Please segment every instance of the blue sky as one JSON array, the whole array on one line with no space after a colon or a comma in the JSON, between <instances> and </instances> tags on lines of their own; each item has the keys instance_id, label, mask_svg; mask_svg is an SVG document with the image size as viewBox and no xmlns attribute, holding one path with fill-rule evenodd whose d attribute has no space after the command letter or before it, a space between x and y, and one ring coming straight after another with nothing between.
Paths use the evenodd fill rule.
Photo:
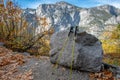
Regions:
<instances>
[{"instance_id":1,"label":"blue sky","mask_svg":"<svg viewBox=\"0 0 120 80\"><path fill-rule=\"evenodd\" d=\"M80 7L87 7L85 8L93 7L106 4L112 5L116 7L120 8L120 0L15 0L19 5L20 6L23 8L35 8L39 6L41 4L45 4L54 3L58 2L63 1L67 2Z\"/></svg>"}]
</instances>

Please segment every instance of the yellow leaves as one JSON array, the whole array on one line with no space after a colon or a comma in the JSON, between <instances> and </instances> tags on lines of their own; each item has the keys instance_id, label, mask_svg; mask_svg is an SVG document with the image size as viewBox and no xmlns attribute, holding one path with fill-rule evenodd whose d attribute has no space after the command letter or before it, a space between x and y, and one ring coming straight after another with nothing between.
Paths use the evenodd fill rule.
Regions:
<instances>
[{"instance_id":1,"label":"yellow leaves","mask_svg":"<svg viewBox=\"0 0 120 80\"><path fill-rule=\"evenodd\" d=\"M113 39L118 39L119 36L117 32L113 32L110 38Z\"/></svg>"},{"instance_id":2,"label":"yellow leaves","mask_svg":"<svg viewBox=\"0 0 120 80\"><path fill-rule=\"evenodd\" d=\"M110 32L103 32L102 37L106 39L110 38L110 37L112 33Z\"/></svg>"},{"instance_id":3,"label":"yellow leaves","mask_svg":"<svg viewBox=\"0 0 120 80\"><path fill-rule=\"evenodd\" d=\"M120 39L120 24L118 24L117 28L112 32L111 39Z\"/></svg>"},{"instance_id":4,"label":"yellow leaves","mask_svg":"<svg viewBox=\"0 0 120 80\"><path fill-rule=\"evenodd\" d=\"M108 32L110 31L106 32L102 32L104 33L102 34L104 38L105 39L100 41L102 41L102 45L105 53L120 53L120 31L119 26L118 24L117 28L116 28L112 31Z\"/></svg>"},{"instance_id":5,"label":"yellow leaves","mask_svg":"<svg viewBox=\"0 0 120 80\"><path fill-rule=\"evenodd\" d=\"M120 28L119 30L120 26L118 23L118 26L114 28L112 29L114 30L102 32L104 33L102 34L101 37L103 40L101 40L104 52L107 53L120 53Z\"/></svg>"},{"instance_id":6,"label":"yellow leaves","mask_svg":"<svg viewBox=\"0 0 120 80\"><path fill-rule=\"evenodd\" d=\"M118 45L118 40L112 39L109 39L105 40L101 40L102 42L102 46L105 53L119 53L118 50L120 50L119 46Z\"/></svg>"},{"instance_id":7,"label":"yellow leaves","mask_svg":"<svg viewBox=\"0 0 120 80\"><path fill-rule=\"evenodd\" d=\"M42 48L41 46L38 50L38 55L45 56L49 56L50 47L49 44L49 40L45 39L41 39L40 41L42 44Z\"/></svg>"}]
</instances>

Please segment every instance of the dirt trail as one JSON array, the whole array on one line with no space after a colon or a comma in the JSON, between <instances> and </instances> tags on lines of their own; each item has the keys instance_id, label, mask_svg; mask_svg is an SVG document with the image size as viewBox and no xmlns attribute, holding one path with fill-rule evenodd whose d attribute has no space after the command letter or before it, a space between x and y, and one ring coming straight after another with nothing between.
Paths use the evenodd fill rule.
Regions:
<instances>
[{"instance_id":1,"label":"dirt trail","mask_svg":"<svg viewBox=\"0 0 120 80\"><path fill-rule=\"evenodd\" d=\"M0 47L0 80L98 80L96 79L103 80L120 80L120 79L115 79L115 78L112 72L111 72L107 70L103 70L102 72L96 73L83 72L83 71L72 70L72 72L71 74L71 70L63 67L61 66L57 66L57 67L53 64L50 63L49 57L45 57L43 56L39 58L39 59L28 55L26 56L22 53L13 52L12 50L7 49L4 47Z\"/></svg>"}]
</instances>

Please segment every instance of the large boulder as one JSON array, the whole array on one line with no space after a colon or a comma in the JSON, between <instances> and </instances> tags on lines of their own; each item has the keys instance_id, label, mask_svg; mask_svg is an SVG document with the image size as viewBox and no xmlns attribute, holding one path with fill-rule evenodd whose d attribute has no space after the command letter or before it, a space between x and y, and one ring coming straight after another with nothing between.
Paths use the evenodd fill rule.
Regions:
<instances>
[{"instance_id":1,"label":"large boulder","mask_svg":"<svg viewBox=\"0 0 120 80\"><path fill-rule=\"evenodd\" d=\"M52 35L50 44L51 48L50 55L50 59L51 63L58 64L69 68L72 67L74 69L85 71L94 72L99 72L102 66L103 51L102 48L101 43L97 38L92 35L85 32L77 32L76 38L72 32L68 38L69 31L68 30L64 30L64 31L57 32Z\"/></svg>"}]
</instances>

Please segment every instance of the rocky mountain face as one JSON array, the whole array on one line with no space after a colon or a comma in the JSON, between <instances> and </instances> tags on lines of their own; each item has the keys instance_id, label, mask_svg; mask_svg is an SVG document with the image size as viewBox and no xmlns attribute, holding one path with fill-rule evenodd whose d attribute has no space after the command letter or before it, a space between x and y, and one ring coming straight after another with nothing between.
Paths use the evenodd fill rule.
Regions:
<instances>
[{"instance_id":1,"label":"rocky mountain face","mask_svg":"<svg viewBox=\"0 0 120 80\"><path fill-rule=\"evenodd\" d=\"M36 15L36 9L32 9L28 8L23 10L23 15L21 15L25 17L24 18L28 21L26 22L30 23L30 25L37 27L38 25L37 26Z\"/></svg>"},{"instance_id":2,"label":"rocky mountain face","mask_svg":"<svg viewBox=\"0 0 120 80\"><path fill-rule=\"evenodd\" d=\"M80 31L81 30L84 30L96 36L99 36L101 32L108 29L112 29L116 24L120 23L120 9L119 9L115 7L110 5L106 5L90 8L81 8L70 4L62 1L60 2L58 2L54 4L42 4L37 7L37 9L33 10L32 9L28 9L24 10L25 15L27 19L30 23L34 23L37 21L33 20L35 15L39 18L46 18L47 25L44 25L49 28L50 27L54 27L56 31L67 29L69 28L67 27L74 26L79 26ZM36 25L37 29L36 27L36 33L39 33L40 31L40 29L41 25L40 24Z\"/></svg>"}]
</instances>

